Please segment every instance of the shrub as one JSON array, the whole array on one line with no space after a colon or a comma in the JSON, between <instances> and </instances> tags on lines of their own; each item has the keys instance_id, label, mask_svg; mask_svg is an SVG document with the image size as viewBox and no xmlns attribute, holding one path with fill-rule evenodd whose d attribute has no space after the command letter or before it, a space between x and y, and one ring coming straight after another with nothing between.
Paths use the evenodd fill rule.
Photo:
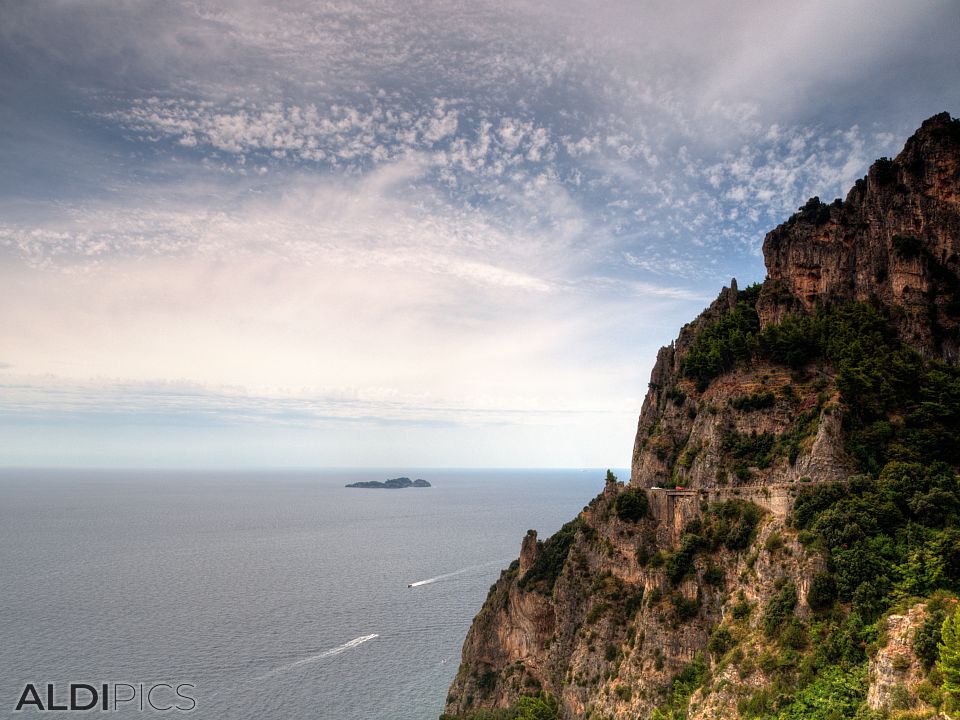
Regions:
<instances>
[{"instance_id":1,"label":"shrub","mask_svg":"<svg viewBox=\"0 0 960 720\"><path fill-rule=\"evenodd\" d=\"M716 629L709 638L707 647L711 654L718 658L725 654L733 645L733 636L727 628L722 627Z\"/></svg>"},{"instance_id":2,"label":"shrub","mask_svg":"<svg viewBox=\"0 0 960 720\"><path fill-rule=\"evenodd\" d=\"M704 572L703 579L707 584L716 587L722 587L725 580L725 575L723 569L719 566L710 564Z\"/></svg>"},{"instance_id":3,"label":"shrub","mask_svg":"<svg viewBox=\"0 0 960 720\"><path fill-rule=\"evenodd\" d=\"M646 567L651 558L649 548L645 545L643 545L637 549L636 554L636 559L638 564L641 568Z\"/></svg>"},{"instance_id":4,"label":"shrub","mask_svg":"<svg viewBox=\"0 0 960 720\"><path fill-rule=\"evenodd\" d=\"M741 411L753 411L768 408L773 406L775 402L775 395L769 391L762 391L764 392L746 394L735 396L730 399L729 404L735 409Z\"/></svg>"},{"instance_id":5,"label":"shrub","mask_svg":"<svg viewBox=\"0 0 960 720\"><path fill-rule=\"evenodd\" d=\"M475 676L475 684L478 690L484 695L486 695L495 688L498 677L498 675L494 670L489 670Z\"/></svg>"},{"instance_id":6,"label":"shrub","mask_svg":"<svg viewBox=\"0 0 960 720\"><path fill-rule=\"evenodd\" d=\"M893 461L885 466L876 480L868 476L856 476L844 483L803 487L798 494L790 522L826 551L835 584L835 594L828 584L812 588L808 601L813 609L827 609L834 598L853 603L853 608L869 621L879 616L896 597L928 595L939 589L960 590L960 531L951 526L952 519L957 517L960 500L960 481L953 469L940 462L920 463ZM817 583L828 583L827 578L815 579Z\"/></svg>"},{"instance_id":7,"label":"shrub","mask_svg":"<svg viewBox=\"0 0 960 720\"><path fill-rule=\"evenodd\" d=\"M787 620L792 616L797 603L797 597L796 586L791 582L785 582L774 596L768 601L763 618L763 628L767 637L774 637L777 633L782 631Z\"/></svg>"},{"instance_id":8,"label":"shrub","mask_svg":"<svg viewBox=\"0 0 960 720\"><path fill-rule=\"evenodd\" d=\"M938 655L938 645L941 641L941 629L947 613L943 607L931 607L932 603L927 605L927 614L923 624L915 632L913 643L913 649L924 668L928 671L933 667Z\"/></svg>"},{"instance_id":9,"label":"shrub","mask_svg":"<svg viewBox=\"0 0 960 720\"><path fill-rule=\"evenodd\" d=\"M946 617L941 628L941 640L938 646L937 668L943 677L942 687L945 694L950 699L953 706L960 704L960 606L956 611Z\"/></svg>"},{"instance_id":10,"label":"shrub","mask_svg":"<svg viewBox=\"0 0 960 720\"><path fill-rule=\"evenodd\" d=\"M811 609L818 611L826 610L832 607L836 599L837 593L836 581L831 573L825 571L816 574L812 579L807 594L807 602Z\"/></svg>"},{"instance_id":11,"label":"shrub","mask_svg":"<svg viewBox=\"0 0 960 720\"><path fill-rule=\"evenodd\" d=\"M686 399L687 396L685 391L681 387L674 386L665 391L665 397L676 405L682 405Z\"/></svg>"},{"instance_id":12,"label":"shrub","mask_svg":"<svg viewBox=\"0 0 960 720\"><path fill-rule=\"evenodd\" d=\"M514 705L508 708L498 708L494 709L482 708L468 712L455 718L445 714L440 716L440 720L559 720L559 703L549 694L541 693L535 696L521 696Z\"/></svg>"},{"instance_id":13,"label":"shrub","mask_svg":"<svg viewBox=\"0 0 960 720\"><path fill-rule=\"evenodd\" d=\"M675 584L679 582L691 572L694 566L693 562L696 552L704 546L703 539L698 535L690 533L685 533L680 540L677 550L668 557L665 563L665 571L668 578Z\"/></svg>"},{"instance_id":14,"label":"shrub","mask_svg":"<svg viewBox=\"0 0 960 720\"><path fill-rule=\"evenodd\" d=\"M765 468L770 465L777 439L772 433L766 432L758 434L754 432L748 435L732 431L723 436L721 443L721 449L728 453L735 461L739 461L745 465L753 465L760 468Z\"/></svg>"},{"instance_id":15,"label":"shrub","mask_svg":"<svg viewBox=\"0 0 960 720\"><path fill-rule=\"evenodd\" d=\"M764 544L765 549L768 553L772 554L782 549L785 543L782 535L778 532L772 532L767 538Z\"/></svg>"},{"instance_id":16,"label":"shrub","mask_svg":"<svg viewBox=\"0 0 960 720\"><path fill-rule=\"evenodd\" d=\"M692 466L697 456L700 452L702 448L697 443L689 443L684 449L677 461L678 466L688 471Z\"/></svg>"},{"instance_id":17,"label":"shrub","mask_svg":"<svg viewBox=\"0 0 960 720\"><path fill-rule=\"evenodd\" d=\"M835 665L822 671L815 681L798 692L791 701L777 715L777 720L836 720L840 718L852 718L866 697L867 685L866 669L863 665L852 670Z\"/></svg>"},{"instance_id":18,"label":"shrub","mask_svg":"<svg viewBox=\"0 0 960 720\"><path fill-rule=\"evenodd\" d=\"M669 720L675 718L686 717L687 708L690 697L697 688L701 686L707 677L708 668L702 654L698 653L692 662L681 671L673 680L665 702L652 713L651 720Z\"/></svg>"},{"instance_id":19,"label":"shrub","mask_svg":"<svg viewBox=\"0 0 960 720\"><path fill-rule=\"evenodd\" d=\"M732 606L731 611L732 617L737 620L742 620L750 616L752 612L752 606L747 600L741 600Z\"/></svg>"},{"instance_id":20,"label":"shrub","mask_svg":"<svg viewBox=\"0 0 960 720\"><path fill-rule=\"evenodd\" d=\"M699 611L699 601L696 599L688 599L681 592L676 592L671 595L671 603L677 620L682 621L695 618Z\"/></svg>"},{"instance_id":21,"label":"shrub","mask_svg":"<svg viewBox=\"0 0 960 720\"><path fill-rule=\"evenodd\" d=\"M643 488L631 486L624 491L618 494L614 502L614 511L621 520L628 522L637 522L646 516L648 509L648 498Z\"/></svg>"},{"instance_id":22,"label":"shrub","mask_svg":"<svg viewBox=\"0 0 960 720\"><path fill-rule=\"evenodd\" d=\"M892 244L895 251L902 257L907 259L919 257L924 254L925 247L922 241L916 237L911 235L895 234L892 239Z\"/></svg>"},{"instance_id":23,"label":"shrub","mask_svg":"<svg viewBox=\"0 0 960 720\"><path fill-rule=\"evenodd\" d=\"M756 505L747 501L734 499L716 503L712 506L709 517L709 524L705 530L710 545L714 547L722 545L733 551L744 550L752 543L763 511Z\"/></svg>"},{"instance_id":24,"label":"shrub","mask_svg":"<svg viewBox=\"0 0 960 720\"><path fill-rule=\"evenodd\" d=\"M797 650L801 650L806 647L808 640L807 630L803 623L797 618L793 618L782 630L779 636L779 640L782 645Z\"/></svg>"}]
</instances>

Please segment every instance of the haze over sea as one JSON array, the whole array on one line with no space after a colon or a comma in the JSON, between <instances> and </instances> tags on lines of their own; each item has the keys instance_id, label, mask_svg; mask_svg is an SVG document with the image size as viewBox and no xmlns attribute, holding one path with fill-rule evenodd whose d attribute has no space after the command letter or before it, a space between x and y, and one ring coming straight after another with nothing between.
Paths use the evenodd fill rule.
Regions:
<instances>
[{"instance_id":1,"label":"haze over sea","mask_svg":"<svg viewBox=\"0 0 960 720\"><path fill-rule=\"evenodd\" d=\"M458 663L462 641L492 582L517 554L524 532L533 526L543 539L569 520L603 487L604 470L413 470L405 469L242 472L43 470L0 470L0 563L4 602L0 610L0 714L11 717L24 683L193 682L198 706L191 718L327 718L341 720L421 720L438 717ZM349 482L386 479L400 475L428 479L432 489L370 490L343 488ZM148 717L150 712L113 712L110 717Z\"/></svg>"}]
</instances>

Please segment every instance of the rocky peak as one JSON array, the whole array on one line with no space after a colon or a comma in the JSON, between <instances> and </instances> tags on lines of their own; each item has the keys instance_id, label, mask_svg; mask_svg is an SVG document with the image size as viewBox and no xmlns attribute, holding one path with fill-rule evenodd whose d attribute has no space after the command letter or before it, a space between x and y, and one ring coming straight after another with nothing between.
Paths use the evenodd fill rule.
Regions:
<instances>
[{"instance_id":1,"label":"rocky peak","mask_svg":"<svg viewBox=\"0 0 960 720\"><path fill-rule=\"evenodd\" d=\"M857 181L845 199L826 204L814 197L788 220L767 235L762 246L768 277L757 307L763 325L779 322L785 312L846 300L877 303L891 312L902 338L926 354L956 361L960 347L958 332L960 316L960 184L960 122L943 113L926 120L895 159L882 158L873 164L865 177Z\"/></svg>"},{"instance_id":2,"label":"rocky peak","mask_svg":"<svg viewBox=\"0 0 960 720\"><path fill-rule=\"evenodd\" d=\"M534 566L539 554L539 548L536 530L530 529L522 541L519 559L519 574L521 577L525 576L529 569Z\"/></svg>"},{"instance_id":3,"label":"rocky peak","mask_svg":"<svg viewBox=\"0 0 960 720\"><path fill-rule=\"evenodd\" d=\"M957 360L960 311L960 123L944 113L926 121L895 160L880 159L844 199L825 206L817 197L765 238L764 250L769 276L762 286L740 290L735 280L657 356L640 416L629 485L609 475L603 491L573 520L543 542L532 529L523 539L520 554L491 589L464 642L462 663L448 695L445 717L478 720L497 708L508 718L519 698L543 692L557 699L562 720L684 717L700 720L771 716L776 707L764 708L800 670L792 665L832 641L816 634L824 621L837 622L846 609L874 597L872 576L851 593L833 576L823 536L794 523L797 498L814 498L822 487L871 488L846 443L860 408L842 395L838 362L821 350L798 363L763 348L794 328L828 322L830 312L813 321L803 315L831 303L840 318L851 300L876 306L853 308L879 320L893 343L887 315L902 339L929 357ZM862 694L866 709L916 704L925 667L913 649L918 627L926 627L922 609L913 608L885 619L886 641L868 665L865 654L851 679L824 671L816 680ZM915 425L922 435L943 424L935 437L954 438L960 410L951 410L933 424ZM879 425L889 435L910 419L897 405L897 418ZM836 326L860 333L867 324ZM806 701L788 695L795 712ZM853 717L852 708L832 716Z\"/></svg>"}]
</instances>

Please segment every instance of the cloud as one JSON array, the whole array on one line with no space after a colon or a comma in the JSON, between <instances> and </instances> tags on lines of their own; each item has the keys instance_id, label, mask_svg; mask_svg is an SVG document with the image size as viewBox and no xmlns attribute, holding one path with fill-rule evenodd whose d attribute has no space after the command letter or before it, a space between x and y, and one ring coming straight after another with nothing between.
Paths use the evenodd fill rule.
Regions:
<instances>
[{"instance_id":1,"label":"cloud","mask_svg":"<svg viewBox=\"0 0 960 720\"><path fill-rule=\"evenodd\" d=\"M761 234L813 195L838 196L875 156L890 153L920 118L912 98L879 129L873 116L841 114L845 107L864 107L855 91L879 63L904 75L903 90L917 85L907 77L926 59L925 78L935 74L957 102L960 82L933 60L950 43L920 42L910 54L893 37L949 34L951 25L936 20L950 10L943 2L927 2L922 13L857 4L838 12L823 4L804 9L748 2L700 9L701 23L668 3L655 3L643 12L618 1L586 12L581 3L481 3L470 9L448 2L425 2L414 9L350 2L319 6L290 0L265 11L255 2L170 3L152 8L149 24L137 8L96 3L80 15L67 4L15 10L7 23L8 54L68 78L85 93L68 98L94 133L117 135L136 162L119 161L128 177L150 167L175 176L195 167L256 183L301 172L351 177L414 158L428 169L410 185L410 191L450 193L455 202L545 230L594 234L601 252L612 240L621 244L608 258L628 252L644 261L621 269L684 269L678 280L726 277L754 264ZM124 73L106 80L97 69L114 64L122 56ZM576 208L575 220L557 218L555 200ZM888 115L897 92L885 94L882 111ZM111 186L113 194L125 192L122 181ZM813 119L805 109L822 108Z\"/></svg>"},{"instance_id":2,"label":"cloud","mask_svg":"<svg viewBox=\"0 0 960 720\"><path fill-rule=\"evenodd\" d=\"M75 211L45 227L23 225L0 228L0 244L13 254L3 267L4 344L21 348L15 364L74 380L100 375L137 380L188 378L207 384L229 383L268 388L280 378L298 388L332 380L346 386L395 386L413 392L424 381L442 397L460 393L462 372L473 378L470 386L507 397L523 393L495 388L510 374L517 378L541 363L540 355L593 334L590 314L625 301L616 297L695 298L681 288L591 278L579 265L582 234L531 229L507 233L501 217L447 203L443 197L424 192L407 198L407 186L426 170L413 159L340 184L301 177L279 196L249 197L232 212L210 212L188 206L166 212L109 206ZM548 181L539 191L569 228L574 225L576 208L551 195ZM528 377L527 388L543 387L544 381Z\"/></svg>"},{"instance_id":3,"label":"cloud","mask_svg":"<svg viewBox=\"0 0 960 720\"><path fill-rule=\"evenodd\" d=\"M170 383L137 384L117 382L52 382L47 378L24 376L4 383L5 402L0 407L0 422L29 422L38 418L47 421L133 422L147 425L162 421L199 426L264 425L321 428L341 422L358 422L388 426L395 425L469 427L510 424L563 424L582 416L594 417L622 413L626 408L600 404L590 408L519 404L511 406L437 402L421 395L404 396L389 388L316 388L306 391L266 394L239 387L215 387Z\"/></svg>"},{"instance_id":4,"label":"cloud","mask_svg":"<svg viewBox=\"0 0 960 720\"><path fill-rule=\"evenodd\" d=\"M911 7L741 2L726 5L610 2L598 6L565 0L397 3L217 0L127 4L9 4L0 30L0 89L5 98L0 187L0 340L11 365L35 372L21 411L61 413L41 390L56 388L66 417L118 415L222 420L305 425L368 422L468 424L539 427L544 448L551 429L576 427L589 446L611 453L614 415L629 429L655 351L734 274L742 283L761 278L760 238L811 196L840 196L876 156L892 154L925 115L960 104L956 10L948 0L927 0ZM596 411L605 418L602 431L583 419Z\"/></svg>"}]
</instances>

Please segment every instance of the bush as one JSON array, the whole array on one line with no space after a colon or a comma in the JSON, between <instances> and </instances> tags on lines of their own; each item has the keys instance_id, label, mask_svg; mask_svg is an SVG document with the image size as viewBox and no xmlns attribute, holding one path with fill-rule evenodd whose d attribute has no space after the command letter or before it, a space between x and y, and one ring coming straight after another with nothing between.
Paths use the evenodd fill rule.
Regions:
<instances>
[{"instance_id":1,"label":"bush","mask_svg":"<svg viewBox=\"0 0 960 720\"><path fill-rule=\"evenodd\" d=\"M782 535L778 532L772 532L767 538L764 544L764 547L767 552L771 554L775 553L783 548L785 543Z\"/></svg>"},{"instance_id":2,"label":"bush","mask_svg":"<svg viewBox=\"0 0 960 720\"><path fill-rule=\"evenodd\" d=\"M675 584L679 582L693 570L695 553L704 546L703 539L698 535L686 532L681 538L677 550L668 557L665 563L665 571L668 578Z\"/></svg>"},{"instance_id":3,"label":"bush","mask_svg":"<svg viewBox=\"0 0 960 720\"><path fill-rule=\"evenodd\" d=\"M907 235L897 234L892 237L893 248L900 256L906 259L915 258L924 254L925 248L923 242L915 236Z\"/></svg>"},{"instance_id":4,"label":"bush","mask_svg":"<svg viewBox=\"0 0 960 720\"><path fill-rule=\"evenodd\" d=\"M725 580L725 575L723 569L719 566L710 564L704 572L703 579L708 585L715 587L722 587Z\"/></svg>"},{"instance_id":5,"label":"bush","mask_svg":"<svg viewBox=\"0 0 960 720\"><path fill-rule=\"evenodd\" d=\"M769 391L764 391L759 393L754 393L739 395L731 398L729 404L735 409L741 411L753 411L768 408L773 406L775 402L775 394Z\"/></svg>"},{"instance_id":6,"label":"bush","mask_svg":"<svg viewBox=\"0 0 960 720\"><path fill-rule=\"evenodd\" d=\"M942 685L943 690L950 702L951 708L960 705L960 607L952 613L947 615L941 628L941 640L938 646L937 668L942 676L943 680Z\"/></svg>"},{"instance_id":7,"label":"bush","mask_svg":"<svg viewBox=\"0 0 960 720\"><path fill-rule=\"evenodd\" d=\"M671 595L671 603L677 620L682 621L694 618L698 614L700 605L698 599L688 599L681 592L676 592Z\"/></svg>"},{"instance_id":8,"label":"bush","mask_svg":"<svg viewBox=\"0 0 960 720\"><path fill-rule=\"evenodd\" d=\"M512 720L558 720L559 716L559 704L551 695L541 694L535 697L521 697L516 704L516 715L513 716Z\"/></svg>"},{"instance_id":9,"label":"bush","mask_svg":"<svg viewBox=\"0 0 960 720\"><path fill-rule=\"evenodd\" d=\"M951 525L960 505L960 480L953 469L941 462L921 463L893 461L885 466L876 480L868 476L857 476L844 483L803 487L798 494L790 522L826 551L835 584L835 593L825 577L814 582L828 584L812 586L808 601L813 609L827 609L834 598L853 603L853 609L870 621L886 610L895 597L926 596L938 590L960 590L960 531Z\"/></svg>"},{"instance_id":10,"label":"bush","mask_svg":"<svg viewBox=\"0 0 960 720\"><path fill-rule=\"evenodd\" d=\"M716 629L710 637L708 641L708 650L718 659L728 651L734 645L732 635L728 629L722 627Z\"/></svg>"},{"instance_id":11,"label":"bush","mask_svg":"<svg viewBox=\"0 0 960 720\"><path fill-rule=\"evenodd\" d=\"M797 604L797 595L796 586L791 582L785 582L774 596L768 601L763 618L763 628L767 637L773 637L784 629L785 624L792 615Z\"/></svg>"},{"instance_id":12,"label":"bush","mask_svg":"<svg viewBox=\"0 0 960 720\"><path fill-rule=\"evenodd\" d=\"M853 671L839 666L828 668L822 671L814 682L798 692L790 703L783 708L776 716L777 720L836 720L853 717L859 707L866 698L867 685L866 668L862 665Z\"/></svg>"},{"instance_id":13,"label":"bush","mask_svg":"<svg viewBox=\"0 0 960 720\"><path fill-rule=\"evenodd\" d=\"M474 710L455 718L445 714L440 716L440 720L559 720L559 702L549 694L541 693L536 696L521 696L514 705L508 708L489 709L485 708Z\"/></svg>"},{"instance_id":14,"label":"bush","mask_svg":"<svg viewBox=\"0 0 960 720\"><path fill-rule=\"evenodd\" d=\"M848 450L864 470L875 474L890 459L942 460L954 466L960 464L960 444L953 441L960 430L960 367L937 361L925 361L918 352L900 342L890 319L863 303L834 304L811 315L788 315L778 324L759 330L753 295L743 292L737 306L703 329L695 339L681 365L682 374L696 380L701 391L714 377L755 356L799 369L815 360L826 360L836 371L836 385L844 405L844 440ZM960 278L923 250L936 284L960 308ZM748 410L754 403L772 402L762 393L756 398L735 399ZM895 241L901 252L915 248L914 240L902 239ZM797 447L786 448L787 455L796 457ZM891 423L891 418L902 418L902 422Z\"/></svg>"},{"instance_id":15,"label":"bush","mask_svg":"<svg viewBox=\"0 0 960 720\"><path fill-rule=\"evenodd\" d=\"M648 498L643 488L631 486L619 494L614 501L614 511L618 518L627 522L637 522L646 516L648 509Z\"/></svg>"},{"instance_id":16,"label":"bush","mask_svg":"<svg viewBox=\"0 0 960 720\"><path fill-rule=\"evenodd\" d=\"M801 650L806 647L808 640L807 630L803 623L797 618L793 618L782 630L779 636L779 640L782 645L797 650Z\"/></svg>"},{"instance_id":17,"label":"bush","mask_svg":"<svg viewBox=\"0 0 960 720\"><path fill-rule=\"evenodd\" d=\"M837 593L836 581L831 573L827 572L820 572L812 578L807 595L807 602L811 609L818 611L826 610L832 607L836 599Z\"/></svg>"},{"instance_id":18,"label":"bush","mask_svg":"<svg viewBox=\"0 0 960 720\"><path fill-rule=\"evenodd\" d=\"M651 720L669 720L686 717L687 707L691 696L696 689L701 686L707 677L708 668L702 654L698 653L692 662L673 679L665 703L656 709L651 716Z\"/></svg>"},{"instance_id":19,"label":"bush","mask_svg":"<svg viewBox=\"0 0 960 720\"><path fill-rule=\"evenodd\" d=\"M810 316L788 316L778 325L768 326L757 338L759 356L794 367L800 367L815 359L827 360L837 371L837 385L846 410L844 415L845 445L864 470L875 473L893 457L933 460L940 459L956 466L960 460L960 445L949 440L960 428L960 367L939 362L925 362L916 351L900 342L890 321L867 304L833 305ZM960 298L960 282L952 272L934 263L939 283ZM903 422L893 425L890 417L903 418Z\"/></svg>"},{"instance_id":20,"label":"bush","mask_svg":"<svg viewBox=\"0 0 960 720\"><path fill-rule=\"evenodd\" d=\"M674 385L665 392L665 397L676 405L682 405L685 401L687 396L685 391L681 388Z\"/></svg>"},{"instance_id":21,"label":"bush","mask_svg":"<svg viewBox=\"0 0 960 720\"><path fill-rule=\"evenodd\" d=\"M747 600L741 600L732 606L731 611L732 617L737 620L742 620L750 616L752 612L752 606Z\"/></svg>"},{"instance_id":22,"label":"bush","mask_svg":"<svg viewBox=\"0 0 960 720\"><path fill-rule=\"evenodd\" d=\"M754 432L748 435L733 431L724 435L721 441L721 449L728 453L735 461L739 461L745 465L752 465L762 469L770 466L773 456L773 451L777 441L777 437L771 433L765 432L758 434Z\"/></svg>"},{"instance_id":23,"label":"bush","mask_svg":"<svg viewBox=\"0 0 960 720\"><path fill-rule=\"evenodd\" d=\"M743 500L727 500L713 505L709 514L709 523L705 529L706 535L711 546L716 547L722 545L733 551L744 550L752 544L756 530L763 512L761 508L754 504Z\"/></svg>"},{"instance_id":24,"label":"bush","mask_svg":"<svg viewBox=\"0 0 960 720\"><path fill-rule=\"evenodd\" d=\"M938 645L941 640L941 629L946 616L946 611L943 606L931 607L934 603L929 603L927 607L927 615L923 623L915 632L913 643L914 652L927 672L932 668L938 657Z\"/></svg>"}]
</instances>

